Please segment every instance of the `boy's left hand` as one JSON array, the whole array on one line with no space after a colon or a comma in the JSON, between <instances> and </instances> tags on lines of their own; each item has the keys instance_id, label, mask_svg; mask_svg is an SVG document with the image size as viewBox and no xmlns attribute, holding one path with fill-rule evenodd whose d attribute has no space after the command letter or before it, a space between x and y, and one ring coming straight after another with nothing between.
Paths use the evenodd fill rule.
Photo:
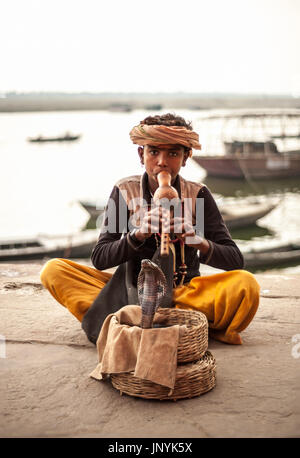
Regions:
<instances>
[{"instance_id":1,"label":"boy's left hand","mask_svg":"<svg viewBox=\"0 0 300 458\"><path fill-rule=\"evenodd\" d=\"M204 240L201 236L197 235L196 234L191 223L190 223L181 217L176 217L169 220L165 220L164 227L167 233L174 233L179 239L183 240L186 245L196 248L200 249L200 246L203 244Z\"/></svg>"}]
</instances>

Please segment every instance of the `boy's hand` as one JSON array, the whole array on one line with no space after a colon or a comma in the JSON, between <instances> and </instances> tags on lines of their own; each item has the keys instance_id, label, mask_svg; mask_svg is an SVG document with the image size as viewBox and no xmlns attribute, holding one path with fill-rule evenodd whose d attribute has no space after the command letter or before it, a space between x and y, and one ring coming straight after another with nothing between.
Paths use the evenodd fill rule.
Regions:
<instances>
[{"instance_id":1,"label":"boy's hand","mask_svg":"<svg viewBox=\"0 0 300 458\"><path fill-rule=\"evenodd\" d=\"M186 245L200 250L204 252L204 253L208 251L209 247L208 243L205 239L200 236L196 234L191 223L190 223L182 217L175 217L170 220L165 222L165 227L169 232L173 232L179 239L183 240Z\"/></svg>"},{"instance_id":2,"label":"boy's hand","mask_svg":"<svg viewBox=\"0 0 300 458\"><path fill-rule=\"evenodd\" d=\"M162 232L163 227L167 233L174 233L179 238L183 240L185 244L199 250L204 253L207 253L210 247L207 240L196 234L191 223L190 223L182 217L170 218L170 211L161 207L156 207L145 213L140 227L135 235L141 242L150 237L155 233Z\"/></svg>"},{"instance_id":3,"label":"boy's hand","mask_svg":"<svg viewBox=\"0 0 300 458\"><path fill-rule=\"evenodd\" d=\"M146 212L145 213L142 220L141 225L137 231L136 230L135 236L139 239L137 240L143 241L148 238L153 234L160 232L160 228L161 228L163 223L167 217L167 212L164 208L160 207L156 207Z\"/></svg>"}]
</instances>

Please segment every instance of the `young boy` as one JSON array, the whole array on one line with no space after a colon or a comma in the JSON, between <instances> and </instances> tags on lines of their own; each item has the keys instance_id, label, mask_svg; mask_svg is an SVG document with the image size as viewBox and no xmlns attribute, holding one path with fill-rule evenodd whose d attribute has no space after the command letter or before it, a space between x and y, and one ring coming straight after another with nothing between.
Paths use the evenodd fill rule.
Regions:
<instances>
[{"instance_id":1,"label":"young boy","mask_svg":"<svg viewBox=\"0 0 300 458\"><path fill-rule=\"evenodd\" d=\"M82 265L67 259L54 259L47 262L41 273L41 281L57 301L66 307L81 321L99 294L112 278L112 274L102 271L115 266L130 265L135 286L142 259L151 259L160 244L159 230L163 225L168 223L170 232L176 234L177 240L172 243L176 272L173 293L174 307L202 311L208 318L210 336L220 341L232 344L241 344L242 340L239 333L247 327L255 315L259 302L259 286L252 274L244 270L242 254L231 237L211 193L205 185L199 184L184 180L179 174L181 167L185 166L188 159L192 154L192 149L201 149L198 139L198 134L192 130L192 126L181 117L170 114L160 116L148 117L130 131L130 136L133 143L138 145L138 153L141 164L145 167L145 173L141 176L134 176L120 180L113 188L106 213L105 222L91 257L94 268ZM194 202L201 198L204 203L203 237L195 232L195 205L192 211L192 218L178 214L168 221L166 211L151 205L153 195L158 187L158 175L162 170L171 174L171 184L177 191L183 205L187 198ZM224 270L224 272L207 276L200 276L199 268L200 262ZM124 305L124 298L117 292L118 288L113 289L114 302L119 300L120 307ZM131 224L137 208L144 211L139 213L140 223L135 226ZM120 286L125 281L126 271L119 271L118 276Z\"/></svg>"}]
</instances>

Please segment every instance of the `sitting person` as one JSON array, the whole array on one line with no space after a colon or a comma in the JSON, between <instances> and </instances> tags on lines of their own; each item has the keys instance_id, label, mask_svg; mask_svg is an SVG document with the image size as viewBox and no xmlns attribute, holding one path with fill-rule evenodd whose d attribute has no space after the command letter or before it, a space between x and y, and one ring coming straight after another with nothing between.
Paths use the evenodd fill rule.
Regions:
<instances>
[{"instance_id":1,"label":"sitting person","mask_svg":"<svg viewBox=\"0 0 300 458\"><path fill-rule=\"evenodd\" d=\"M131 130L130 135L132 142L138 145L138 157L145 170L143 176L134 176L122 179L113 187L109 202L115 204L107 206L105 221L102 227L98 241L92 252L91 259L95 268L80 264L68 259L53 259L47 262L41 272L41 281L57 301L66 307L81 322L93 303L114 275L104 271L109 268L126 264L130 261L133 268L133 282L136 283L142 259L151 259L160 244L160 230L163 225L169 223L169 232L177 235L172 245L175 275L172 293L173 307L203 312L208 320L210 337L231 344L242 344L240 333L247 327L255 315L259 302L259 286L253 275L243 269L243 257L238 247L232 239L209 189L204 185L185 180L179 174L181 167L185 166L194 149L201 149L198 134L192 130L192 126L181 117L170 114L158 116L149 116ZM164 170L171 175L171 184L176 189L181 200L190 199L194 202L201 198L204 203L203 216L203 233L200 235L185 215L175 215L167 221L167 210L151 205L153 195L158 187L158 174ZM200 276L200 262L226 271L206 276ZM138 206L141 211L141 205L131 205L140 201L144 202L143 211L140 215L140 224L130 228L130 223ZM118 308L124 306L124 299L114 290L114 297L120 300ZM108 223L110 213L114 213L113 225ZM126 279L123 272L120 277L120 285ZM192 210L193 216L191 222L195 222L195 205Z\"/></svg>"}]
</instances>

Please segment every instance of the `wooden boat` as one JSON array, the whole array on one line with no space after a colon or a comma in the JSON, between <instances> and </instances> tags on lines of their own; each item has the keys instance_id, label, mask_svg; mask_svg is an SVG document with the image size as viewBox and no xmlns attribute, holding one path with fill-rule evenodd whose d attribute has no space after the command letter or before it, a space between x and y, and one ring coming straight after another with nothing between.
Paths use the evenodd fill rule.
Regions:
<instances>
[{"instance_id":1,"label":"wooden boat","mask_svg":"<svg viewBox=\"0 0 300 458\"><path fill-rule=\"evenodd\" d=\"M60 236L41 235L34 238L23 238L0 240L0 261L6 261L27 260L49 258L55 257L70 258L89 258L98 238L99 234L99 230L95 230L91 231L86 231L75 234Z\"/></svg>"},{"instance_id":2,"label":"wooden boat","mask_svg":"<svg viewBox=\"0 0 300 458\"><path fill-rule=\"evenodd\" d=\"M193 161L205 169L208 176L227 178L266 179L300 177L300 147L297 143L296 148L291 149L289 144L282 142L299 138L299 130L295 133L288 133L287 122L296 121L299 125L300 114L300 110L290 112L285 111L257 112L243 113L239 112L207 117L201 120L213 120L218 119L224 120L224 123L234 120L240 123L234 130L234 134L240 138L238 139L223 141L224 150L224 154L209 154L203 155L201 154L192 156ZM274 123L274 118L282 124L282 134L275 134L266 127L260 135L264 137L264 141L258 141L242 138L245 133L246 121L253 122L258 120L260 124L265 125L268 118ZM226 125L222 126L223 137L219 139L226 138ZM281 144L280 148L276 145L275 140L280 140ZM253 137L256 135L254 130Z\"/></svg>"},{"instance_id":3,"label":"wooden boat","mask_svg":"<svg viewBox=\"0 0 300 458\"><path fill-rule=\"evenodd\" d=\"M293 135L293 134L288 135L284 134L276 135L271 135L271 138L274 139L278 139L295 138L300 138L300 133L296 134Z\"/></svg>"},{"instance_id":4,"label":"wooden boat","mask_svg":"<svg viewBox=\"0 0 300 458\"><path fill-rule=\"evenodd\" d=\"M159 111L162 110L163 106L160 104L150 104L145 106L145 110L155 111Z\"/></svg>"},{"instance_id":5,"label":"wooden boat","mask_svg":"<svg viewBox=\"0 0 300 458\"><path fill-rule=\"evenodd\" d=\"M238 229L253 225L260 219L268 214L277 206L278 202L269 203L259 202L252 202L246 199L244 200L239 200L231 204L229 203L220 206L220 211L226 225L230 230L234 229Z\"/></svg>"},{"instance_id":6,"label":"wooden boat","mask_svg":"<svg viewBox=\"0 0 300 458\"><path fill-rule=\"evenodd\" d=\"M28 138L28 141L31 142L39 142L37 143L44 142L60 142L73 141L77 140L82 136L80 135L72 135L68 133L65 134L65 135L57 137L46 137L40 136L33 138Z\"/></svg>"},{"instance_id":7,"label":"wooden boat","mask_svg":"<svg viewBox=\"0 0 300 458\"><path fill-rule=\"evenodd\" d=\"M123 103L125 104L113 103L108 108L109 111L114 112L131 112L132 110L132 106L129 104Z\"/></svg>"},{"instance_id":8,"label":"wooden boat","mask_svg":"<svg viewBox=\"0 0 300 458\"><path fill-rule=\"evenodd\" d=\"M79 201L80 205L87 211L92 219L96 219L101 215L104 213L105 205L103 204L99 205L95 205L97 204L91 202Z\"/></svg>"},{"instance_id":9,"label":"wooden boat","mask_svg":"<svg viewBox=\"0 0 300 458\"><path fill-rule=\"evenodd\" d=\"M246 227L255 224L257 220L265 216L273 210L277 206L278 202L264 202L252 201L248 199L245 199L236 201L232 201L231 203L225 203L220 205L220 212L229 230ZM80 203L90 215L91 219L96 219L104 213L104 206L96 206L95 204L84 202L80 202Z\"/></svg>"},{"instance_id":10,"label":"wooden boat","mask_svg":"<svg viewBox=\"0 0 300 458\"><path fill-rule=\"evenodd\" d=\"M300 176L300 151L291 151L287 153L271 154L260 153L252 154L245 154L241 156L234 154L227 154L223 156L193 156L192 160L205 169L208 176L226 178L233 178L268 179L281 178L296 177Z\"/></svg>"},{"instance_id":11,"label":"wooden boat","mask_svg":"<svg viewBox=\"0 0 300 458\"><path fill-rule=\"evenodd\" d=\"M250 251L242 251L244 257L245 265L245 269L254 270L264 269L268 268L281 267L284 265L294 265L300 264L300 242L298 243L287 243L276 246L270 248L258 249L253 249Z\"/></svg>"}]
</instances>

